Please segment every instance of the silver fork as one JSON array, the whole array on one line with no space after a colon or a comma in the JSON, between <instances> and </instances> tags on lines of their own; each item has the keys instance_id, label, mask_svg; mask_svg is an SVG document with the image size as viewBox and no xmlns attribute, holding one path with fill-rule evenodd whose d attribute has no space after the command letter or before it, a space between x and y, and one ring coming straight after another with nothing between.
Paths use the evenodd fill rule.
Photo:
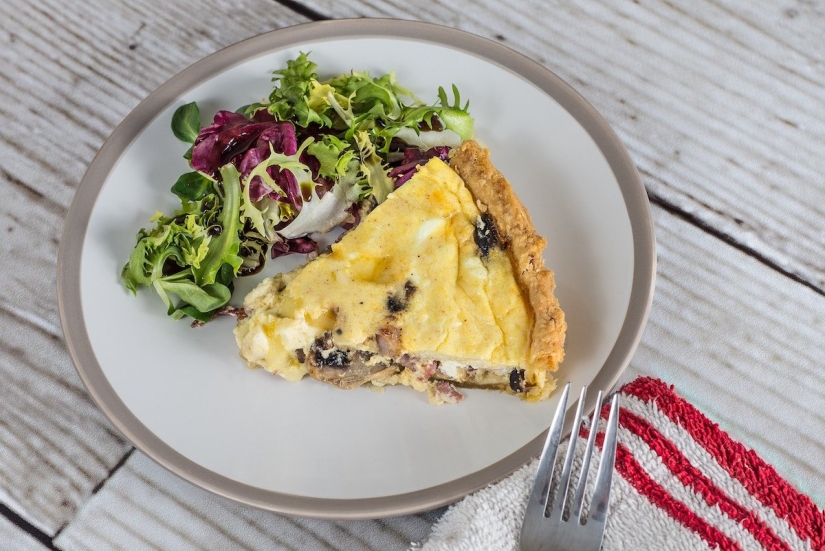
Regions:
<instances>
[{"instance_id":1,"label":"silver fork","mask_svg":"<svg viewBox=\"0 0 825 551\"><path fill-rule=\"evenodd\" d=\"M520 538L521 551L599 551L602 542L608 510L610 489L615 458L618 424L619 398L618 393L613 397L596 481L588 518L582 518L583 501L589 465L594 446L602 403L603 393L599 391L590 432L583 456L581 472L569 510L569 518L565 521L564 516L577 437L580 430L587 387L582 388L573 426L570 443L566 454L553 503L548 508L548 502L556 455L563 427L570 387L568 382L563 391L560 403L555 413L540 460L533 489L529 498Z\"/></svg>"}]
</instances>

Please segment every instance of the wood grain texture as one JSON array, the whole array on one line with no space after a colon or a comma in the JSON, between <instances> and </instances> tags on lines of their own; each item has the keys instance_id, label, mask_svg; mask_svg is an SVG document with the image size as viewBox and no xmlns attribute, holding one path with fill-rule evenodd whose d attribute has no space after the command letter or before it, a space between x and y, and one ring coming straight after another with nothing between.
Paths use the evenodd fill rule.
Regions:
<instances>
[{"instance_id":1,"label":"wood grain texture","mask_svg":"<svg viewBox=\"0 0 825 551\"><path fill-rule=\"evenodd\" d=\"M21 316L0 308L0 326L8 328L0 338L0 418L0 501L43 532L52 535L72 517L81 502L87 499L96 485L107 477L111 469L129 447L88 398L75 372L61 339Z\"/></svg>"},{"instance_id":2,"label":"wood grain texture","mask_svg":"<svg viewBox=\"0 0 825 551\"><path fill-rule=\"evenodd\" d=\"M0 549L12 551L45 551L47 548L28 534L2 517L0 517Z\"/></svg>"},{"instance_id":3,"label":"wood grain texture","mask_svg":"<svg viewBox=\"0 0 825 551\"><path fill-rule=\"evenodd\" d=\"M89 400L69 360L60 332L55 293L56 254L66 210L85 168L110 132L131 109L154 88L191 63L220 48L259 33L306 20L274 2L262 9L256 2L224 1L174 3L166 7L150 1L69 3L47 0L33 3L0 2L0 105L0 186L4 200L0 202L0 279L0 325L0 337L0 501L47 535L53 535L68 521L130 447Z\"/></svg>"},{"instance_id":4,"label":"wood grain texture","mask_svg":"<svg viewBox=\"0 0 825 551\"><path fill-rule=\"evenodd\" d=\"M408 549L410 542L424 539L436 517L433 513L378 521L331 522L290 518L240 505L198 489L159 467L137 451L99 493L89 501L72 524L54 542L63 551L128 550L147 549L186 551L199 549L266 550L332 550L336 549L382 551Z\"/></svg>"},{"instance_id":5,"label":"wood grain texture","mask_svg":"<svg viewBox=\"0 0 825 551\"><path fill-rule=\"evenodd\" d=\"M329 17L396 17L422 20L455 27L501 42L539 61L575 87L606 117L629 149L650 193L661 201L674 206L727 235L739 245L825 292L825 165L825 48L825 11L819 2L749 3L730 1L667 2L657 1L609 2L434 1L421 5L400 0L306 0L311 8Z\"/></svg>"}]
</instances>

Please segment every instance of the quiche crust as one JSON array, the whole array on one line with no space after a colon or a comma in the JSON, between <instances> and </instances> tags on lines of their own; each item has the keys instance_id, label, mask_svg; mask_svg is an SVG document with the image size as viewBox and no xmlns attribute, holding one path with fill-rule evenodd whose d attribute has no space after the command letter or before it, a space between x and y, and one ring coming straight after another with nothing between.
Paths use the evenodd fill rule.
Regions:
<instances>
[{"instance_id":1,"label":"quiche crust","mask_svg":"<svg viewBox=\"0 0 825 551\"><path fill-rule=\"evenodd\" d=\"M489 151L470 139L464 142L455 152L450 162L451 167L459 174L474 198L484 206L493 219L499 234L504 237L518 283L524 295L533 319L530 341L530 364L526 375L529 382L543 386L547 371L556 371L564 356L564 345L566 326L565 316L554 293L555 286L554 273L545 267L542 254L547 240L537 233L527 210L516 195L510 184L491 162Z\"/></svg>"}]
</instances>

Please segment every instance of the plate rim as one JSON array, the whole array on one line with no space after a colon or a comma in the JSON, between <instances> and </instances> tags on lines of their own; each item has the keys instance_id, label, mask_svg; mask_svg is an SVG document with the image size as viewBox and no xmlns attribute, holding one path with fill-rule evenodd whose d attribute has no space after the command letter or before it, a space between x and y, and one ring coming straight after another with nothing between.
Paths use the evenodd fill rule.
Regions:
<instances>
[{"instance_id":1,"label":"plate rim","mask_svg":"<svg viewBox=\"0 0 825 551\"><path fill-rule=\"evenodd\" d=\"M309 518L351 520L388 517L416 513L449 504L514 472L541 451L546 431L505 458L485 468L446 483L408 493L380 497L349 499L315 498L267 490L230 479L204 467L180 454L149 430L126 406L111 386L98 362L86 331L81 299L80 278L82 250L92 210L107 178L126 149L157 115L190 89L222 71L274 50L323 39L367 38L401 38L447 46L494 63L533 84L561 105L587 132L603 154L618 183L630 220L634 254L631 290L626 316L612 349L590 386L608 392L626 369L639 343L651 309L656 269L655 239L649 201L638 171L622 142L604 118L573 88L548 69L524 55L494 41L461 30L425 22L390 19L341 19L305 23L260 34L226 47L199 60L165 82L138 104L111 133L91 162L79 184L67 214L57 257L57 294L59 315L65 342L77 373L93 400L108 419L137 449L171 472L204 489L238 502L274 512ZM595 393L590 393L585 406L589 412L595 407ZM566 431L572 424L572 408L568 413Z\"/></svg>"}]
</instances>

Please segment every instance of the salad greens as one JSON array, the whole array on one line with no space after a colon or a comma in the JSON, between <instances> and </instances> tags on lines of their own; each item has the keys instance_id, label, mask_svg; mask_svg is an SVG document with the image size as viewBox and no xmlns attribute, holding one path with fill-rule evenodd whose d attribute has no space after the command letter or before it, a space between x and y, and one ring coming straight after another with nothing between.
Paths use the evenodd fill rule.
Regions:
<instances>
[{"instance_id":1,"label":"salad greens","mask_svg":"<svg viewBox=\"0 0 825 551\"><path fill-rule=\"evenodd\" d=\"M392 72L376 78L365 72L352 72L321 81L315 64L303 53L288 62L285 68L274 72L275 85L269 97L234 111L217 111L211 124L202 128L200 110L195 102L179 107L172 116L172 134L192 146L183 154L192 169L179 177L171 188L182 204L170 217L158 212L150 221L156 227L139 231L136 246L120 275L126 288L135 293L142 286L154 288L174 320L187 316L203 324L219 313L227 311L235 277L259 272L268 252L273 259L283 255L318 251L312 234L325 233L336 227L349 228L414 174L419 166L434 156L446 161L450 148L473 136L474 123L454 84L452 102L443 88L438 89L438 102L428 106L399 84Z\"/></svg>"}]
</instances>

